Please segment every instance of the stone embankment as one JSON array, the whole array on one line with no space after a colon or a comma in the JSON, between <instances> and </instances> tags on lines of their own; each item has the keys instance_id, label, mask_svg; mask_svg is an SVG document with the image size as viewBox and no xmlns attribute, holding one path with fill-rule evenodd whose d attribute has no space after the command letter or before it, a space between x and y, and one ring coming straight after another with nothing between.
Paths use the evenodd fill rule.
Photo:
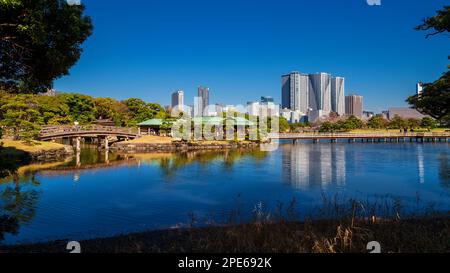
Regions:
<instances>
[{"instance_id":1,"label":"stone embankment","mask_svg":"<svg viewBox=\"0 0 450 273\"><path fill-rule=\"evenodd\" d=\"M178 151L201 150L222 150L227 149L250 148L254 148L259 147L260 144L256 142L246 142L212 143L206 143L198 142L194 143L190 142L184 142L162 143L129 143L124 142L120 143L115 143L109 148L113 151L124 152L149 152L166 151L171 152Z\"/></svg>"}]
</instances>

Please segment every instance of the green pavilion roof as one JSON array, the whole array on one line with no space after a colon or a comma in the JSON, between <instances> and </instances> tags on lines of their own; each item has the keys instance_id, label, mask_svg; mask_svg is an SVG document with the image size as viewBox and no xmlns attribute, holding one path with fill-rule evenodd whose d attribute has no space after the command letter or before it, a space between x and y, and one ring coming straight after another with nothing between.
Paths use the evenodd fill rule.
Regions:
<instances>
[{"instance_id":1,"label":"green pavilion roof","mask_svg":"<svg viewBox=\"0 0 450 273\"><path fill-rule=\"evenodd\" d=\"M138 124L138 126L162 126L163 124L163 120L161 119L149 119L151 120L147 120Z\"/></svg>"}]
</instances>

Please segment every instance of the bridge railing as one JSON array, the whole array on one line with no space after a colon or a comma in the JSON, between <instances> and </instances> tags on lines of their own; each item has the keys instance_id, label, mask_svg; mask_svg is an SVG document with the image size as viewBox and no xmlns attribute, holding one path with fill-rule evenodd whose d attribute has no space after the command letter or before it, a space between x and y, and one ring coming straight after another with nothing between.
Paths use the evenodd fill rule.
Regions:
<instances>
[{"instance_id":1,"label":"bridge railing","mask_svg":"<svg viewBox=\"0 0 450 273\"><path fill-rule=\"evenodd\" d=\"M121 134L128 135L137 135L139 130L132 128L127 128L107 126L89 125L82 125L80 126L44 126L41 130L39 136L42 137L60 134L88 133L94 133L92 134L101 133Z\"/></svg>"},{"instance_id":2,"label":"bridge railing","mask_svg":"<svg viewBox=\"0 0 450 273\"><path fill-rule=\"evenodd\" d=\"M430 138L437 137L435 138L444 137L450 137L450 132L409 132L405 133L379 132L374 133L275 133L269 134L269 138L275 139L279 138L280 139L305 138L390 138L388 137L397 138L401 138L405 137L410 138L421 137Z\"/></svg>"}]
</instances>

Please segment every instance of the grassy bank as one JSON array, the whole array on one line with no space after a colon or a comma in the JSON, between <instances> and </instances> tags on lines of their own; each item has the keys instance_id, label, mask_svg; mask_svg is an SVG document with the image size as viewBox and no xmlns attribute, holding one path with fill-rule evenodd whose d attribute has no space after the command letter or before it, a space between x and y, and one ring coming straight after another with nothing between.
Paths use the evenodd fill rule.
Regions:
<instances>
[{"instance_id":1,"label":"grassy bank","mask_svg":"<svg viewBox=\"0 0 450 273\"><path fill-rule=\"evenodd\" d=\"M40 161L55 160L72 154L73 150L68 146L56 143L35 141L30 142L1 139L0 142L0 179L16 173L20 170L20 167L30 164L34 161Z\"/></svg>"},{"instance_id":2,"label":"grassy bank","mask_svg":"<svg viewBox=\"0 0 450 273\"><path fill-rule=\"evenodd\" d=\"M2 139L1 138L0 143L3 143L3 147L7 148L11 148L28 153L33 153L44 152L57 149L61 149L65 147L65 145L57 143L51 142L34 141L30 142Z\"/></svg>"},{"instance_id":3,"label":"grassy bank","mask_svg":"<svg viewBox=\"0 0 450 273\"><path fill-rule=\"evenodd\" d=\"M329 220L298 222L258 223L225 227L215 227L144 232L110 238L80 241L83 253L229 253L250 253L254 252L271 253L336 253L357 252L367 253L366 244L371 241L378 241L381 245L383 253L450 252L450 220L449 215L441 215L419 218L414 218L403 220L394 219L373 221L369 220ZM3 248L2 252L45 253L55 253L66 252L67 241L56 241L48 243Z\"/></svg>"}]
</instances>

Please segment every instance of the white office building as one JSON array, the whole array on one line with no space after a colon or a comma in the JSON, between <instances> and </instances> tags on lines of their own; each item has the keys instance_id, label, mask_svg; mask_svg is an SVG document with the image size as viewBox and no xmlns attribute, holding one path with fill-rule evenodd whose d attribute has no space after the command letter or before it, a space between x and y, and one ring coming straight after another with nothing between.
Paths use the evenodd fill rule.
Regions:
<instances>
[{"instance_id":1,"label":"white office building","mask_svg":"<svg viewBox=\"0 0 450 273\"><path fill-rule=\"evenodd\" d=\"M331 110L341 116L345 115L345 79L342 77L333 77L331 80Z\"/></svg>"},{"instance_id":2,"label":"white office building","mask_svg":"<svg viewBox=\"0 0 450 273\"><path fill-rule=\"evenodd\" d=\"M310 81L309 90L309 108L314 111L321 111L329 114L331 111L331 75L327 73L319 73L315 74L310 74L309 77Z\"/></svg>"},{"instance_id":3,"label":"white office building","mask_svg":"<svg viewBox=\"0 0 450 273\"><path fill-rule=\"evenodd\" d=\"M181 112L185 110L183 109L184 101L184 93L182 90L178 90L172 94L171 104L172 110L176 110L175 109Z\"/></svg>"}]
</instances>

